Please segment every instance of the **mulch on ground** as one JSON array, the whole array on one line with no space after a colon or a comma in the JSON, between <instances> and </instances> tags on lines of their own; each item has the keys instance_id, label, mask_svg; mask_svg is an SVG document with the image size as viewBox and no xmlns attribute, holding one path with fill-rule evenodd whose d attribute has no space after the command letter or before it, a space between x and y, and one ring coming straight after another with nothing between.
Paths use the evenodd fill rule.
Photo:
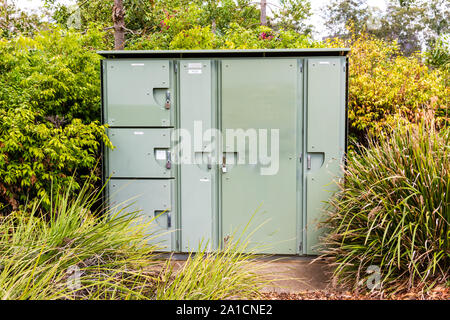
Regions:
<instances>
[{"instance_id":1,"label":"mulch on ground","mask_svg":"<svg viewBox=\"0 0 450 320\"><path fill-rule=\"evenodd\" d=\"M436 287L426 292L419 290L389 295L377 293L367 294L363 294L353 293L349 291L343 291L343 292L328 290L323 290L305 291L294 293L285 293L269 292L263 294L262 299L269 300L378 300L382 299L393 300L450 300L450 287Z\"/></svg>"}]
</instances>

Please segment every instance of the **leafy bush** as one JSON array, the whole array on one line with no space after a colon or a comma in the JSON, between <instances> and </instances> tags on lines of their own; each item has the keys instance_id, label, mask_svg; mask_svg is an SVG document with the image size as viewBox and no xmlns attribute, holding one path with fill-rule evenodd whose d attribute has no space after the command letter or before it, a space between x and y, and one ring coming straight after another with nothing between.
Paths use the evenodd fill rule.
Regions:
<instances>
[{"instance_id":1,"label":"leafy bush","mask_svg":"<svg viewBox=\"0 0 450 320\"><path fill-rule=\"evenodd\" d=\"M405 120L398 122L389 135L381 134L376 143L372 138L368 147L363 147L349 158L344 181L340 182L340 190L330 202L331 205L326 223L331 232L324 238L324 252L332 264L336 267L334 275L337 280L355 287L364 287L370 275L366 273L369 267L374 265L380 268L382 287L388 291L409 288L420 283L434 284L439 282L443 283L450 278L450 152L449 142L450 128L446 128L441 133L436 132L434 119L425 118L418 125L412 124L408 125Z\"/></svg>"},{"instance_id":2,"label":"leafy bush","mask_svg":"<svg viewBox=\"0 0 450 320\"><path fill-rule=\"evenodd\" d=\"M57 187L66 187L70 184L74 185L71 190L76 193L79 189L79 183L89 177L92 169L96 165L100 140L108 146L112 146L105 133L105 127L96 122L84 125L78 118L63 127L59 118L53 118L52 124L37 113L27 108L17 108L7 110L0 110L0 205L8 205L8 211L15 210L29 202L29 206L38 201L45 207L49 205L52 186ZM93 176L90 182L90 186L95 183L98 177ZM75 179L73 175L77 169L77 175Z\"/></svg>"},{"instance_id":3,"label":"leafy bush","mask_svg":"<svg viewBox=\"0 0 450 320\"><path fill-rule=\"evenodd\" d=\"M34 37L18 36L8 40L0 39L0 208L6 205L6 212L23 208L26 203L32 204L38 202L45 207L50 204L50 191L52 187L66 187L69 183L73 183L72 192L78 191L79 187L91 174L99 158L99 143L104 142L107 146L111 145L105 133L105 127L100 125L100 71L99 66L100 58L94 51L104 45L102 32L94 28L89 29L85 34L56 28L38 32ZM98 177L90 180L92 185L96 183Z\"/></svg>"},{"instance_id":4,"label":"leafy bush","mask_svg":"<svg viewBox=\"0 0 450 320\"><path fill-rule=\"evenodd\" d=\"M45 116L57 116L64 117L69 122L76 117L86 123L100 119L100 58L94 50L104 47L103 33L93 28L89 29L86 34L54 28L45 31L41 31L33 37L18 36L9 40L0 40L0 109L11 109L19 107L28 107L34 110L38 110Z\"/></svg>"},{"instance_id":5,"label":"leafy bush","mask_svg":"<svg viewBox=\"0 0 450 320\"><path fill-rule=\"evenodd\" d=\"M273 31L270 27L260 26L251 29L247 29L234 23L232 23L228 29L223 33L213 33L209 26L204 27L196 26L183 30L175 34L168 32L163 32L155 33L132 42L126 49L140 50L144 49L148 50L191 49L256 49L265 48L269 49L282 48L306 48L325 47L322 43L313 41L309 36L302 35L293 31L287 31L283 30Z\"/></svg>"},{"instance_id":6,"label":"leafy bush","mask_svg":"<svg viewBox=\"0 0 450 320\"><path fill-rule=\"evenodd\" d=\"M407 116L410 121L415 121L421 110L432 108L436 113L437 121L441 127L448 123L448 110L450 98L450 91L445 74L439 70L431 70L422 63L422 58L419 54L406 57L402 55L396 42L388 42L363 33L352 38L349 43L334 39L328 41L328 45L336 47L350 46L351 50L349 58L349 106L350 134L360 142L364 141L367 133L375 134L391 123L396 115L401 113Z\"/></svg>"}]
</instances>

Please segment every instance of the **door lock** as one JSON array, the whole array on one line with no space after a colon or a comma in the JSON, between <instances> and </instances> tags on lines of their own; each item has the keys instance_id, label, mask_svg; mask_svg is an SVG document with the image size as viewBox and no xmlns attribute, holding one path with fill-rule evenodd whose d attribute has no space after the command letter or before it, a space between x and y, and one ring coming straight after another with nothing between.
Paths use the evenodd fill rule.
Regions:
<instances>
[{"instance_id":1,"label":"door lock","mask_svg":"<svg viewBox=\"0 0 450 320\"><path fill-rule=\"evenodd\" d=\"M167 151L167 156L166 169L171 169L171 152L169 151Z\"/></svg>"},{"instance_id":2,"label":"door lock","mask_svg":"<svg viewBox=\"0 0 450 320\"><path fill-rule=\"evenodd\" d=\"M226 161L226 156L224 153L223 157L222 166L222 172L225 173L227 172Z\"/></svg>"},{"instance_id":3,"label":"door lock","mask_svg":"<svg viewBox=\"0 0 450 320\"><path fill-rule=\"evenodd\" d=\"M167 91L166 94L165 110L166 109L170 109L171 105L171 98L170 91Z\"/></svg>"}]
</instances>

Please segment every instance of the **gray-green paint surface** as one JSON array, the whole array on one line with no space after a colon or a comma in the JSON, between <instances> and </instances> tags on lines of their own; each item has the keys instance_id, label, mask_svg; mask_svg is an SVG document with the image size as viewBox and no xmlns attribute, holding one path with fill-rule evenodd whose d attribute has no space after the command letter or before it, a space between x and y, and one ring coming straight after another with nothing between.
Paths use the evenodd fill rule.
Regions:
<instances>
[{"instance_id":1,"label":"gray-green paint surface","mask_svg":"<svg viewBox=\"0 0 450 320\"><path fill-rule=\"evenodd\" d=\"M227 172L222 174L222 224L224 237L235 232L239 235L255 213L253 220L246 233L254 232L251 238L251 248L257 247L259 252L285 254L297 254L296 177L297 139L296 133L298 77L297 79L297 59L243 59L239 60L222 60L222 132L225 133L227 129L266 129L270 145L270 129L279 130L279 171L272 175L262 175L260 169L267 166L259 164L237 164L227 167ZM231 141L226 141L223 149L227 156L227 165L241 157L249 158L249 143L241 148Z\"/></svg>"},{"instance_id":2,"label":"gray-green paint surface","mask_svg":"<svg viewBox=\"0 0 450 320\"><path fill-rule=\"evenodd\" d=\"M108 133L116 149L106 153L105 174L112 177L108 185L109 203L119 203L135 196L139 196L130 209L143 209L142 217L146 221L169 206L170 210L159 216L152 229L164 234L160 239L168 251L195 251L200 241L209 241L210 249L215 249L232 230L242 230L257 209L249 231L259 228L251 237L252 244L259 252L283 254L316 254L315 246L324 230L316 228L325 208L325 202L336 189L333 180L343 175L340 168L345 150L345 67L347 49L315 50L262 50L198 51L102 52L108 58L104 64L103 104L105 122L110 125ZM221 154L216 155L220 160L225 154L227 173L222 172L220 164L208 168L209 150L191 150L199 163L175 165L170 170L165 168L164 161L157 160L155 150L165 150L173 144L164 134L179 128L185 128L193 134L193 124L197 119L203 121L203 130L218 126L225 135L226 129L270 129L276 129L280 130L280 161L279 172L272 176L260 175L261 164L230 164L235 158L248 153L248 147L237 148L225 143ZM167 90L171 99L170 109L164 108ZM189 69L198 69L199 62L203 71L189 73ZM189 54L198 58L182 59ZM171 220L170 229L166 223Z\"/></svg>"},{"instance_id":3,"label":"gray-green paint surface","mask_svg":"<svg viewBox=\"0 0 450 320\"><path fill-rule=\"evenodd\" d=\"M106 89L106 110L105 114L106 118L106 123L112 126L120 126L143 127L149 126L158 127L166 127L173 124L173 103L168 110L165 106L167 91L173 96L172 79L169 60L157 60L127 59L125 60L108 60L106 64L106 75L105 79Z\"/></svg>"},{"instance_id":4,"label":"gray-green paint surface","mask_svg":"<svg viewBox=\"0 0 450 320\"><path fill-rule=\"evenodd\" d=\"M181 217L181 250L185 252L197 251L200 243L212 250L214 243L214 219L216 219L213 194L216 187L216 167L213 163L214 157L211 147L206 140L197 146L192 141L189 152L191 156L185 158L191 164L180 163L180 184L182 206L180 207ZM193 137L195 123L201 123L201 136L205 130L213 128L213 112L212 108L213 98L212 64L210 60L183 60L180 65L180 87L179 94L180 108L179 112L180 120L180 128L187 131Z\"/></svg>"},{"instance_id":5,"label":"gray-green paint surface","mask_svg":"<svg viewBox=\"0 0 450 320\"><path fill-rule=\"evenodd\" d=\"M319 224L323 219L327 200L338 189L335 180L342 176L341 168L345 145L342 140L342 133L345 129L345 124L342 117L344 113L345 93L342 89L342 73L344 75L345 59L337 58L321 58L319 59L308 59L307 71L308 75L307 115L307 131L306 135L307 147L307 162L310 156L310 168L306 170L306 192L307 196L306 203L307 208L306 213L307 254L316 254L316 246L319 242L319 238L323 233L323 228L319 228Z\"/></svg>"},{"instance_id":6,"label":"gray-green paint surface","mask_svg":"<svg viewBox=\"0 0 450 320\"><path fill-rule=\"evenodd\" d=\"M174 179L168 179L140 180L138 179L111 179L108 184L109 203L112 215L128 212L134 212L139 213L140 222L148 225L148 243L157 245L161 251L171 251L176 250L176 238L175 228L176 213L174 210L173 196L174 192Z\"/></svg>"},{"instance_id":7,"label":"gray-green paint surface","mask_svg":"<svg viewBox=\"0 0 450 320\"><path fill-rule=\"evenodd\" d=\"M170 158L169 154L170 150L171 142L170 143L172 129L166 128L155 129L141 128L110 128L108 131L108 136L115 148L108 151L108 176L115 178L168 178L173 176L173 170L167 168L167 162Z\"/></svg>"}]
</instances>

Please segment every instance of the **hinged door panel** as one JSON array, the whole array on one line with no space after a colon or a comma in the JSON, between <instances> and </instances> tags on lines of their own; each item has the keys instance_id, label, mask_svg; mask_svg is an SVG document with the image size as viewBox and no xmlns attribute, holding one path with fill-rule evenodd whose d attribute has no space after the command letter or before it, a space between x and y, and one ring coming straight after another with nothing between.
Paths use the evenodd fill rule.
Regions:
<instances>
[{"instance_id":1,"label":"hinged door panel","mask_svg":"<svg viewBox=\"0 0 450 320\"><path fill-rule=\"evenodd\" d=\"M213 248L215 244L213 237L215 233L216 221L215 217L216 213L214 200L216 187L216 173L217 168L215 159L216 155L207 138L198 144L192 139L189 147L188 154L184 155L180 168L181 184L180 188L181 196L181 251L188 252L198 250L201 243L209 249ZM213 107L215 107L212 93L213 81L211 68L213 63L209 60L183 60L180 64L180 128L187 131L192 138L197 134L203 135L208 130L215 127Z\"/></svg>"},{"instance_id":2,"label":"hinged door panel","mask_svg":"<svg viewBox=\"0 0 450 320\"><path fill-rule=\"evenodd\" d=\"M171 133L172 129L148 129L136 128L132 129L118 128L108 128L108 135L115 149L106 151L108 152L107 162L108 176L115 178L121 177L124 178L168 178L172 176L173 169L172 162L172 156L170 148Z\"/></svg>"},{"instance_id":3,"label":"hinged door panel","mask_svg":"<svg viewBox=\"0 0 450 320\"><path fill-rule=\"evenodd\" d=\"M324 230L320 227L320 223L323 219L326 202L337 189L335 181L342 175L341 168L345 147L345 58L310 58L308 62L307 122L307 128L306 139L307 143L306 168L306 206L307 254L316 254L315 246Z\"/></svg>"},{"instance_id":4,"label":"hinged door panel","mask_svg":"<svg viewBox=\"0 0 450 320\"><path fill-rule=\"evenodd\" d=\"M104 72L106 73L105 82L105 122L111 126L129 126L133 127L160 126L171 126L173 118L174 101L171 70L171 66L169 60L152 60L140 59L136 60L126 59L124 60L107 60Z\"/></svg>"},{"instance_id":5,"label":"hinged door panel","mask_svg":"<svg viewBox=\"0 0 450 320\"><path fill-rule=\"evenodd\" d=\"M176 216L173 201L174 184L172 179L160 180L141 180L111 179L108 184L109 197L109 201L112 214L122 214L126 212L132 212L139 211L139 215L140 223L149 224L147 233L149 237L149 243L154 244L158 246L158 251L168 251L177 250L175 245L176 237L175 231L176 229Z\"/></svg>"},{"instance_id":6,"label":"hinged door panel","mask_svg":"<svg viewBox=\"0 0 450 320\"><path fill-rule=\"evenodd\" d=\"M230 235L233 231L242 232L251 219L253 214L257 211L250 226L247 230L247 234L256 231L251 236L251 246L260 253L294 254L298 253L297 228L297 163L297 111L299 106L298 91L299 68L296 59L228 59L222 61L222 132L225 136L228 130L243 130L246 143L234 143L230 139L225 139L221 172L222 190L222 227L223 237ZM256 149L260 149L260 143L265 145L267 150L266 156L270 157L271 161L263 163L261 157L253 164L249 155L254 152L255 145L250 145L249 141L256 135L257 143ZM243 163L236 163L240 159L245 159ZM278 148L271 148L278 143ZM261 137L266 137L265 142Z\"/></svg>"}]
</instances>

